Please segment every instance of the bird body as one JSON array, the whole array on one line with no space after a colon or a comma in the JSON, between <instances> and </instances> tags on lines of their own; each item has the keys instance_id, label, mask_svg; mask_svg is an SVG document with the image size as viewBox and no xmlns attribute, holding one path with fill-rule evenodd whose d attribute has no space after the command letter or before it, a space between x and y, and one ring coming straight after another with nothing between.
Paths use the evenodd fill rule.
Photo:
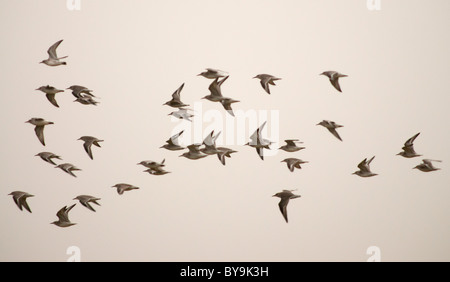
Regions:
<instances>
[{"instance_id":1,"label":"bird body","mask_svg":"<svg viewBox=\"0 0 450 282\"><path fill-rule=\"evenodd\" d=\"M72 164L68 163L64 163L56 166L55 168L59 168L65 172L73 176L74 177L78 177L72 172L75 171L80 171L82 170L76 167Z\"/></svg>"},{"instance_id":2,"label":"bird body","mask_svg":"<svg viewBox=\"0 0 450 282\"><path fill-rule=\"evenodd\" d=\"M281 192L279 192L272 196L275 197L280 197L279 208L285 220L287 224L288 223L287 206L290 200L293 199L301 197L300 195L296 195L291 192L295 190L284 190Z\"/></svg>"},{"instance_id":3,"label":"bird body","mask_svg":"<svg viewBox=\"0 0 450 282\"><path fill-rule=\"evenodd\" d=\"M436 168L432 163L433 162L443 162L440 160L436 160L426 159L422 159L423 163L420 164L414 167L413 169L418 169L423 172L430 172L438 170L440 170L440 168Z\"/></svg>"},{"instance_id":4,"label":"bird body","mask_svg":"<svg viewBox=\"0 0 450 282\"><path fill-rule=\"evenodd\" d=\"M53 153L49 152L41 152L37 154L34 156L38 156L43 160L53 165L56 165L56 163L51 159L55 158L61 160L61 157Z\"/></svg>"},{"instance_id":5,"label":"bird body","mask_svg":"<svg viewBox=\"0 0 450 282\"><path fill-rule=\"evenodd\" d=\"M304 143L302 142L298 142L298 139L287 139L289 140L285 140L286 144L286 145L281 146L279 149L283 150L287 152L295 152L300 150L305 149L305 147L301 147L297 146L296 142L300 143Z\"/></svg>"},{"instance_id":6,"label":"bird body","mask_svg":"<svg viewBox=\"0 0 450 282\"><path fill-rule=\"evenodd\" d=\"M295 168L300 169L301 169L301 164L308 163L308 161L304 161L300 159L294 158L287 158L280 162L286 162L288 169L292 172L294 172Z\"/></svg>"},{"instance_id":7,"label":"bird body","mask_svg":"<svg viewBox=\"0 0 450 282\"><path fill-rule=\"evenodd\" d=\"M125 191L129 191L137 189L139 189L140 188L129 184L124 183L120 183L115 185L111 187L113 187L117 189L117 193L120 195L122 195Z\"/></svg>"},{"instance_id":8,"label":"bird body","mask_svg":"<svg viewBox=\"0 0 450 282\"><path fill-rule=\"evenodd\" d=\"M69 219L68 214L70 211L76 204L72 204L68 209L66 205L57 212L58 221L55 221L51 223L57 226L65 228L76 224L77 223L72 223Z\"/></svg>"},{"instance_id":9,"label":"bird body","mask_svg":"<svg viewBox=\"0 0 450 282\"><path fill-rule=\"evenodd\" d=\"M52 124L54 124L53 122L44 120L43 118L32 118L25 122L28 123L29 123L35 126L35 131L36 135L41 143L41 144L45 146L44 133L44 126Z\"/></svg>"},{"instance_id":10,"label":"bird body","mask_svg":"<svg viewBox=\"0 0 450 282\"><path fill-rule=\"evenodd\" d=\"M74 200L79 200L79 201L82 205L90 210L95 212L95 209L89 204L92 203L93 203L99 206L101 205L96 201L102 200L99 198L88 195L80 195L73 199Z\"/></svg>"},{"instance_id":11,"label":"bird body","mask_svg":"<svg viewBox=\"0 0 450 282\"><path fill-rule=\"evenodd\" d=\"M278 78L272 75L266 74L259 74L252 78L256 78L260 79L260 82L263 89L269 94L271 94L270 91L269 85L276 85L275 82L277 80L281 80L281 78Z\"/></svg>"},{"instance_id":12,"label":"bird body","mask_svg":"<svg viewBox=\"0 0 450 282\"><path fill-rule=\"evenodd\" d=\"M17 206L22 212L23 208L25 208L28 212L32 213L32 212L27 202L26 203L26 199L30 197L34 197L34 195L32 195L26 192L18 191L14 191L8 194L13 196L13 200Z\"/></svg>"},{"instance_id":13,"label":"bird body","mask_svg":"<svg viewBox=\"0 0 450 282\"><path fill-rule=\"evenodd\" d=\"M342 141L342 139L338 133L337 133L336 129L344 126L337 124L334 121L324 120L317 124L323 126L338 139L341 141Z\"/></svg>"},{"instance_id":14,"label":"bird body","mask_svg":"<svg viewBox=\"0 0 450 282\"><path fill-rule=\"evenodd\" d=\"M198 76L202 76L209 79L214 79L223 77L228 76L228 74L227 72L212 68L206 68L206 71L199 74L198 75Z\"/></svg>"},{"instance_id":15,"label":"bird body","mask_svg":"<svg viewBox=\"0 0 450 282\"><path fill-rule=\"evenodd\" d=\"M349 75L342 74L336 71L326 71L322 73L319 75L324 75L328 77L331 83L335 88L337 90L340 92L342 92L341 88L339 84L339 78L343 77L347 77Z\"/></svg>"},{"instance_id":16,"label":"bird body","mask_svg":"<svg viewBox=\"0 0 450 282\"><path fill-rule=\"evenodd\" d=\"M66 56L58 58L56 51L57 47L60 45L63 40L59 40L50 47L47 51L49 58L40 62L41 63L43 63L49 66L54 66L65 65L68 63L64 62L60 61L60 60L68 57L69 56Z\"/></svg>"},{"instance_id":17,"label":"bird body","mask_svg":"<svg viewBox=\"0 0 450 282\"><path fill-rule=\"evenodd\" d=\"M374 155L370 160L366 160L368 159L366 158L358 164L359 171L356 171L352 174L355 174L361 177L370 177L378 175L379 174L373 173L371 172L370 168L370 164L373 160L375 157Z\"/></svg>"}]
</instances>

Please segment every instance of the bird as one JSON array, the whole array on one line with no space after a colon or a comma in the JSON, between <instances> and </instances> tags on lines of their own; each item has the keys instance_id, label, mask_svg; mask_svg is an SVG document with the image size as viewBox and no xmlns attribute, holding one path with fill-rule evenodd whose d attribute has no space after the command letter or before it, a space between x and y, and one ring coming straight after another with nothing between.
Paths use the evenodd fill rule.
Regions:
<instances>
[{"instance_id":1,"label":"bird","mask_svg":"<svg viewBox=\"0 0 450 282\"><path fill-rule=\"evenodd\" d=\"M43 160L53 165L56 165L56 163L51 159L55 158L61 160L62 160L61 157L53 153L49 152L41 152L37 154L34 156L38 156Z\"/></svg>"},{"instance_id":2,"label":"bird","mask_svg":"<svg viewBox=\"0 0 450 282\"><path fill-rule=\"evenodd\" d=\"M440 168L436 168L432 163L433 162L443 162L440 160L435 160L427 159L423 159L422 162L424 162L414 167L413 169L418 169L423 172L429 172L433 171L440 170Z\"/></svg>"},{"instance_id":3,"label":"bird","mask_svg":"<svg viewBox=\"0 0 450 282\"><path fill-rule=\"evenodd\" d=\"M397 154L406 158L412 158L420 156L423 156L415 152L413 143L415 139L419 136L420 132L407 140L402 148L403 151Z\"/></svg>"},{"instance_id":4,"label":"bird","mask_svg":"<svg viewBox=\"0 0 450 282\"><path fill-rule=\"evenodd\" d=\"M181 108L177 111L175 111L168 114L174 117L182 120L186 120L192 122L191 118L195 115L188 113L188 109L182 108Z\"/></svg>"},{"instance_id":5,"label":"bird","mask_svg":"<svg viewBox=\"0 0 450 282\"><path fill-rule=\"evenodd\" d=\"M201 152L199 146L200 148L201 144L192 144L188 146L187 147L189 151L184 153L178 157L185 157L191 160L197 160L208 156L208 155Z\"/></svg>"},{"instance_id":6,"label":"bird","mask_svg":"<svg viewBox=\"0 0 450 282\"><path fill-rule=\"evenodd\" d=\"M352 174L355 174L361 177L370 177L378 175L379 174L373 173L371 172L370 168L370 164L373 160L376 157L374 156L369 160L367 162L367 158L366 158L358 164L359 171L356 171Z\"/></svg>"},{"instance_id":7,"label":"bird","mask_svg":"<svg viewBox=\"0 0 450 282\"><path fill-rule=\"evenodd\" d=\"M35 125L35 131L36 135L41 143L41 144L45 146L44 135L44 126L52 124L54 124L54 122L44 120L43 118L32 118L25 122L26 123L31 123L29 124Z\"/></svg>"},{"instance_id":8,"label":"bird","mask_svg":"<svg viewBox=\"0 0 450 282\"><path fill-rule=\"evenodd\" d=\"M150 168L146 170L144 170L144 172L148 172L149 174L156 175L163 175L171 172L166 171L162 168L161 167L157 167L155 168Z\"/></svg>"},{"instance_id":9,"label":"bird","mask_svg":"<svg viewBox=\"0 0 450 282\"><path fill-rule=\"evenodd\" d=\"M164 148L168 150L173 151L182 150L186 148L181 146L180 147L178 140L179 136L185 131L183 130L169 138L166 142L168 144L165 144L159 148Z\"/></svg>"},{"instance_id":10,"label":"bird","mask_svg":"<svg viewBox=\"0 0 450 282\"><path fill-rule=\"evenodd\" d=\"M39 90L45 93L47 98L50 102L50 103L56 107L60 107L59 106L55 98L55 96L57 93L64 92L64 90L56 89L55 87L49 85L43 86L42 86L34 90Z\"/></svg>"},{"instance_id":11,"label":"bird","mask_svg":"<svg viewBox=\"0 0 450 282\"><path fill-rule=\"evenodd\" d=\"M163 159L161 163L159 163L154 161L150 161L148 160L139 162L138 165L142 165L147 168L151 169L155 169L160 168L165 166L165 159Z\"/></svg>"},{"instance_id":12,"label":"bird","mask_svg":"<svg viewBox=\"0 0 450 282\"><path fill-rule=\"evenodd\" d=\"M306 163L308 163L308 161L304 161L300 159L294 158L287 158L280 162L286 162L288 169L292 172L294 172L295 168L301 169L301 164Z\"/></svg>"},{"instance_id":13,"label":"bird","mask_svg":"<svg viewBox=\"0 0 450 282\"><path fill-rule=\"evenodd\" d=\"M94 97L95 97L91 92L93 91L84 86L77 85L73 85L65 89L68 90L72 90L72 93L75 98L81 98L87 95L89 96ZM86 95L82 95L85 94L87 94Z\"/></svg>"},{"instance_id":14,"label":"bird","mask_svg":"<svg viewBox=\"0 0 450 282\"><path fill-rule=\"evenodd\" d=\"M219 147L216 149L220 152L217 153L217 155L220 161L223 165L225 165L225 161L226 157L231 158L231 154L234 153L238 152L237 151L224 147Z\"/></svg>"},{"instance_id":15,"label":"bird","mask_svg":"<svg viewBox=\"0 0 450 282\"><path fill-rule=\"evenodd\" d=\"M304 143L302 142L297 142L300 140L296 139L288 139L283 141L287 142L286 143L286 145L281 146L279 149L283 150L287 152L295 152L300 150L305 149L305 147L301 147L297 146L296 142L299 143Z\"/></svg>"},{"instance_id":16,"label":"bird","mask_svg":"<svg viewBox=\"0 0 450 282\"><path fill-rule=\"evenodd\" d=\"M101 205L96 201L102 200L99 198L88 195L80 195L76 197L72 200L79 200L80 203L85 207L95 212L95 209L89 204L92 203L93 203L99 206Z\"/></svg>"},{"instance_id":17,"label":"bird","mask_svg":"<svg viewBox=\"0 0 450 282\"><path fill-rule=\"evenodd\" d=\"M67 206L65 206L58 211L56 215L58 218L58 220L50 223L60 227L68 227L76 224L77 223L72 223L69 219L68 212L69 214L70 210L77 204L72 204L68 209Z\"/></svg>"},{"instance_id":18,"label":"bird","mask_svg":"<svg viewBox=\"0 0 450 282\"><path fill-rule=\"evenodd\" d=\"M76 140L80 140L84 141L84 142L83 146L89 157L93 160L92 148L92 145L94 145L98 147L101 147L99 143L99 142L103 142L105 140L101 140L95 137L89 136L83 136Z\"/></svg>"},{"instance_id":19,"label":"bird","mask_svg":"<svg viewBox=\"0 0 450 282\"><path fill-rule=\"evenodd\" d=\"M208 88L208 89L210 92L210 94L206 96L202 97L202 99L206 99L212 102L220 102L223 100L224 96L222 95L221 86L229 77L230 76L226 76L226 77L219 81L219 78L215 78Z\"/></svg>"},{"instance_id":20,"label":"bird","mask_svg":"<svg viewBox=\"0 0 450 282\"><path fill-rule=\"evenodd\" d=\"M118 183L120 184L116 184L113 186L111 187L117 188L117 192L120 196L121 195L126 191L129 191L137 189L139 189L140 188L129 184L123 183Z\"/></svg>"},{"instance_id":21,"label":"bird","mask_svg":"<svg viewBox=\"0 0 450 282\"><path fill-rule=\"evenodd\" d=\"M257 152L261 159L262 160L264 160L263 149L270 149L270 147L269 147L273 142L263 138L261 133L266 123L265 121L250 137L251 141L245 144L246 145L250 146L256 149Z\"/></svg>"},{"instance_id":22,"label":"bird","mask_svg":"<svg viewBox=\"0 0 450 282\"><path fill-rule=\"evenodd\" d=\"M78 177L72 172L75 171L80 171L82 170L76 167L72 164L68 163L62 163L64 164L60 164L56 166L55 167L55 168L59 168L69 174L75 177Z\"/></svg>"},{"instance_id":23,"label":"bird","mask_svg":"<svg viewBox=\"0 0 450 282\"><path fill-rule=\"evenodd\" d=\"M79 97L73 102L78 102L84 105L92 105L96 106L99 102L94 100L92 97L88 96L81 96L83 97Z\"/></svg>"},{"instance_id":24,"label":"bird","mask_svg":"<svg viewBox=\"0 0 450 282\"><path fill-rule=\"evenodd\" d=\"M60 61L60 60L68 57L69 56L66 56L58 58L56 51L57 47L60 45L63 40L59 40L50 47L49 48L47 52L49 56L49 58L40 62L41 63L43 63L49 66L54 66L65 65L68 63L64 62Z\"/></svg>"},{"instance_id":25,"label":"bird","mask_svg":"<svg viewBox=\"0 0 450 282\"><path fill-rule=\"evenodd\" d=\"M260 79L261 86L262 86L265 91L269 94L272 94L270 93L269 84L276 86L275 81L277 80L281 80L281 78L278 78L274 76L267 74L259 74L252 78L256 78Z\"/></svg>"},{"instance_id":26,"label":"bird","mask_svg":"<svg viewBox=\"0 0 450 282\"><path fill-rule=\"evenodd\" d=\"M22 212L23 208L24 207L28 212L32 213L32 212L27 202L26 203L26 199L30 197L34 197L34 195L32 195L26 192L18 191L14 191L8 194L13 196L13 200L18 207Z\"/></svg>"},{"instance_id":27,"label":"bird","mask_svg":"<svg viewBox=\"0 0 450 282\"><path fill-rule=\"evenodd\" d=\"M289 202L290 199L293 199L301 197L301 195L296 195L291 192L296 190L284 190L281 192L279 192L273 195L272 197L279 197L280 199L280 201L278 205L281 212L286 222L287 223L288 223L287 206Z\"/></svg>"},{"instance_id":28,"label":"bird","mask_svg":"<svg viewBox=\"0 0 450 282\"><path fill-rule=\"evenodd\" d=\"M324 120L319 123L316 125L321 125L328 129L335 137L341 141L342 141L342 139L339 135L336 130L336 129L344 126L337 124L334 121Z\"/></svg>"},{"instance_id":29,"label":"bird","mask_svg":"<svg viewBox=\"0 0 450 282\"><path fill-rule=\"evenodd\" d=\"M163 105L167 105L176 108L182 108L190 105L186 104L185 104L181 101L180 94L184 86L184 82L172 95L172 100L169 101L163 104Z\"/></svg>"},{"instance_id":30,"label":"bird","mask_svg":"<svg viewBox=\"0 0 450 282\"><path fill-rule=\"evenodd\" d=\"M340 92L342 92L341 88L339 84L339 78L343 77L347 77L349 75L342 74L338 72L334 71L326 71L322 73L319 75L324 75L328 77L332 85Z\"/></svg>"},{"instance_id":31,"label":"bird","mask_svg":"<svg viewBox=\"0 0 450 282\"><path fill-rule=\"evenodd\" d=\"M205 147L199 150L202 152L208 155L211 155L216 154L220 152L216 147L216 141L219 136L220 136L221 132L217 133L219 134L214 135L214 130L212 130L210 134L207 135L203 141L202 145L206 146Z\"/></svg>"},{"instance_id":32,"label":"bird","mask_svg":"<svg viewBox=\"0 0 450 282\"><path fill-rule=\"evenodd\" d=\"M199 74L196 76L202 76L209 79L214 79L227 76L228 74L227 72L216 69L210 68L206 68L206 71Z\"/></svg>"},{"instance_id":33,"label":"bird","mask_svg":"<svg viewBox=\"0 0 450 282\"><path fill-rule=\"evenodd\" d=\"M231 98L224 97L220 102L226 111L228 113L232 116L234 117L235 116L233 111L231 107L232 102L233 103L240 102L239 100L235 100Z\"/></svg>"}]
</instances>

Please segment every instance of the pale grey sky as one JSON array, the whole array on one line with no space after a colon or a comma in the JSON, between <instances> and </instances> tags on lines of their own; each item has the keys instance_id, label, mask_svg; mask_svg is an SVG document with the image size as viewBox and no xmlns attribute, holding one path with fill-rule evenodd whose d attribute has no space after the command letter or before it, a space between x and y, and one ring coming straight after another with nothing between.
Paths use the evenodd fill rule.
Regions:
<instances>
[{"instance_id":1,"label":"pale grey sky","mask_svg":"<svg viewBox=\"0 0 450 282\"><path fill-rule=\"evenodd\" d=\"M0 32L2 36L0 74L1 138L0 261L67 261L66 249L75 245L81 250L81 261L367 261L366 249L372 246L380 247L382 261L450 261L449 195L450 125L448 82L450 71L449 1L381 0L381 11L368 11L365 0L331 1L266 0L228 1L81 1L81 11L68 11L65 1L10 1L0 1ZM195 161L177 157L182 153L159 149L179 125L166 115L174 109L162 105L181 84L186 83L180 98L191 106L202 101L200 115L217 110L225 115L222 105L199 99L208 94L209 80L196 75L208 67L222 69L231 75L222 88L224 95L241 101L232 106L237 111L268 112L266 130L279 140L298 138L307 149L294 153L280 152L261 161L252 147L225 144L238 151L223 167L215 156ZM63 89L75 84L87 86L100 98L98 107L79 105L69 91L57 94L59 109L50 104L43 93L33 90L47 84ZM78 225L64 229L51 225L61 207L75 203L72 199L82 193L102 198L95 214L79 204L70 212L70 219ZM414 148L426 158L443 160L440 171L425 173L412 169L423 158L406 159L396 155L406 140L420 131ZM75 178L33 156L42 151L50 151L82 169ZM296 189L301 196L288 204L289 224L285 222L278 208L278 198L270 197L283 189ZM67 65L53 68L37 63L47 58L47 47L64 38L57 51L60 56L68 55ZM32 117L41 117L56 123L45 128L46 147L40 144L30 124L23 123ZM165 158L168 175L150 176L136 163L146 159L160 161ZM34 213L21 212L7 194L17 189L36 196L27 200ZM361 159L376 156L370 167L378 176L365 179L352 175ZM102 148L93 147L94 160L90 160L77 138L90 135L103 139ZM268 73L282 78L267 96L254 75ZM320 72L334 69L350 76L340 80L343 93L337 92ZM317 123L324 119L332 120L345 126L339 129L342 143ZM310 162L292 174L280 160L297 157ZM141 187L120 196L111 186L123 182ZM198 125L206 136L211 128L211 120ZM256 128L248 125L246 134L251 135ZM223 137L227 136L225 120L221 129ZM280 117L271 119L270 110Z\"/></svg>"}]
</instances>

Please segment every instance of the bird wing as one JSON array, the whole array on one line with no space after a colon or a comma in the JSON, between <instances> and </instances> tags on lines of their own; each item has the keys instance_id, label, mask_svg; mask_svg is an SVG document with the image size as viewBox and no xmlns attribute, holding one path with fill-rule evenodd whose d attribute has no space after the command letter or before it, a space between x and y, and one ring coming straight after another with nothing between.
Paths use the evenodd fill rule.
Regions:
<instances>
[{"instance_id":1,"label":"bird wing","mask_svg":"<svg viewBox=\"0 0 450 282\"><path fill-rule=\"evenodd\" d=\"M89 209L90 209L90 210L95 212L95 210L90 204L88 201L80 201L82 205Z\"/></svg>"},{"instance_id":2,"label":"bird wing","mask_svg":"<svg viewBox=\"0 0 450 282\"><path fill-rule=\"evenodd\" d=\"M330 81L333 86L340 92L342 92L339 84L339 79L338 81L339 77L337 76L332 77L334 78L330 78Z\"/></svg>"},{"instance_id":3,"label":"bird wing","mask_svg":"<svg viewBox=\"0 0 450 282\"><path fill-rule=\"evenodd\" d=\"M43 134L44 128L44 126L35 126L35 132L39 140L42 144L43 145L45 146L44 133Z\"/></svg>"},{"instance_id":4,"label":"bird wing","mask_svg":"<svg viewBox=\"0 0 450 282\"><path fill-rule=\"evenodd\" d=\"M340 137L335 128L327 128L329 131L330 132L337 138L341 141L342 141L341 137Z\"/></svg>"},{"instance_id":5,"label":"bird wing","mask_svg":"<svg viewBox=\"0 0 450 282\"><path fill-rule=\"evenodd\" d=\"M286 222L288 222L287 207L287 206L289 202L289 198L287 197L283 198L281 198L281 199L278 205L279 205L279 208Z\"/></svg>"},{"instance_id":6,"label":"bird wing","mask_svg":"<svg viewBox=\"0 0 450 282\"><path fill-rule=\"evenodd\" d=\"M261 148L257 147L256 150L262 161L263 159L264 161L263 148Z\"/></svg>"},{"instance_id":7,"label":"bird wing","mask_svg":"<svg viewBox=\"0 0 450 282\"><path fill-rule=\"evenodd\" d=\"M181 134L183 134L184 130L183 130L178 133L174 135L169 139L166 142L171 145L179 146L179 144L178 139Z\"/></svg>"},{"instance_id":8,"label":"bird wing","mask_svg":"<svg viewBox=\"0 0 450 282\"><path fill-rule=\"evenodd\" d=\"M366 158L358 164L358 168L363 172L368 172L370 171L369 168L367 160L367 158Z\"/></svg>"},{"instance_id":9,"label":"bird wing","mask_svg":"<svg viewBox=\"0 0 450 282\"><path fill-rule=\"evenodd\" d=\"M412 146L414 141L420 134L420 132L418 133L412 137L410 138L404 143L405 147Z\"/></svg>"},{"instance_id":10,"label":"bird wing","mask_svg":"<svg viewBox=\"0 0 450 282\"><path fill-rule=\"evenodd\" d=\"M250 137L250 138L252 141L252 142L256 143L257 139L260 138L260 133L263 129L266 123L266 120Z\"/></svg>"},{"instance_id":11,"label":"bird wing","mask_svg":"<svg viewBox=\"0 0 450 282\"><path fill-rule=\"evenodd\" d=\"M190 153L200 153L199 147L201 146L198 144L192 144L186 147L189 149Z\"/></svg>"},{"instance_id":12,"label":"bird wing","mask_svg":"<svg viewBox=\"0 0 450 282\"><path fill-rule=\"evenodd\" d=\"M27 196L23 195L19 198L19 202L21 206L25 207L25 209L31 213L31 210L27 202L26 201L26 197ZM22 211L22 208L21 209Z\"/></svg>"},{"instance_id":13,"label":"bird wing","mask_svg":"<svg viewBox=\"0 0 450 282\"><path fill-rule=\"evenodd\" d=\"M68 208L65 206L58 211L56 215L58 215L57 216L61 222L70 222L68 215L69 211L77 204L74 204Z\"/></svg>"},{"instance_id":14,"label":"bird wing","mask_svg":"<svg viewBox=\"0 0 450 282\"><path fill-rule=\"evenodd\" d=\"M47 52L49 56L52 59L56 59L54 60L58 59L57 57L56 50L57 48L63 40L59 40L50 47Z\"/></svg>"},{"instance_id":15,"label":"bird wing","mask_svg":"<svg viewBox=\"0 0 450 282\"><path fill-rule=\"evenodd\" d=\"M215 130L211 131L211 133L207 135L207 137L203 140L203 144L209 145L213 145L215 140L213 137L214 131Z\"/></svg>"},{"instance_id":16,"label":"bird wing","mask_svg":"<svg viewBox=\"0 0 450 282\"><path fill-rule=\"evenodd\" d=\"M55 98L55 94L46 94L47 99L48 99L51 103L52 104L57 107L59 107Z\"/></svg>"},{"instance_id":17,"label":"bird wing","mask_svg":"<svg viewBox=\"0 0 450 282\"><path fill-rule=\"evenodd\" d=\"M180 98L180 94L184 86L184 82L172 95L172 98L175 100L181 101Z\"/></svg>"},{"instance_id":18,"label":"bird wing","mask_svg":"<svg viewBox=\"0 0 450 282\"><path fill-rule=\"evenodd\" d=\"M93 160L93 156L91 148L92 144L92 142L85 141L83 145L83 146L89 157Z\"/></svg>"},{"instance_id":19,"label":"bird wing","mask_svg":"<svg viewBox=\"0 0 450 282\"><path fill-rule=\"evenodd\" d=\"M265 78L261 79L260 84L261 82L261 85L265 91L269 94L270 94L270 90L269 85L270 78L268 77L263 77Z\"/></svg>"},{"instance_id":20,"label":"bird wing","mask_svg":"<svg viewBox=\"0 0 450 282\"><path fill-rule=\"evenodd\" d=\"M296 143L295 142L299 140L297 139L289 139L284 141L286 142L288 146L296 146Z\"/></svg>"}]
</instances>

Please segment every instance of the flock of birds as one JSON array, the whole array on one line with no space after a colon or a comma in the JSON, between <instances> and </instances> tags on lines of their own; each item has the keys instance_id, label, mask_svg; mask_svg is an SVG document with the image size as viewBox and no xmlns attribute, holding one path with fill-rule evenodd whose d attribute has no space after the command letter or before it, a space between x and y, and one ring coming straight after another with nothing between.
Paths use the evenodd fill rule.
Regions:
<instances>
[{"instance_id":1,"label":"flock of birds","mask_svg":"<svg viewBox=\"0 0 450 282\"><path fill-rule=\"evenodd\" d=\"M204 139L202 144L192 144L187 147L188 151L179 156L196 160L215 154L224 166L226 158L230 158L232 153L238 152L229 148L216 146L216 141L221 132L214 135L214 130ZM209 68L197 75L213 80L208 89L211 94L201 98L214 102L220 102L227 113L234 116L231 105L240 101L222 95L221 85L229 78L228 73L216 69ZM181 102L181 92L184 86L184 82L172 95L172 99L163 104L178 109L168 114L177 118L192 121L193 114L189 113L188 104ZM265 121L250 137L250 142L244 144L254 148L260 158L264 160L263 149L269 149L273 142L262 137L262 131L266 123ZM97 105L96 96L92 95L92 90L80 85L72 85L65 90L70 89L77 102L86 105ZM76 178L74 171L82 170L70 163L56 164L53 159L61 160L60 156L50 152L40 152L36 156ZM292 192L296 190L283 190L272 196L281 198L278 205L284 219L288 223L287 206L290 200L301 197ZM56 50L63 40L60 40L51 46L47 51L49 58L39 63L54 67L68 64L60 60L68 57L58 57ZM142 161L137 164L146 167L145 172L154 175L163 175L171 172L164 170L165 164L165 158L162 162L148 161ZM35 125L35 133L41 144L45 147L44 132L44 127L55 123L41 118L32 118L25 122ZM68 227L74 225L69 219L69 213L76 204L64 206L57 213L58 220L51 223L61 227ZM20 191L14 191L9 193L20 210L24 208L31 214L31 210L26 200L34 195ZM396 154L406 158L413 158L421 156L414 149L414 141L420 134L419 132L405 142L401 152ZM369 159L365 158L358 165L359 170L352 173L361 177L372 177L378 175L370 170L370 165L375 156ZM100 142L104 141L92 136L83 136L78 139L84 142L83 146L89 158L93 160L92 145L100 147ZM275 86L275 81L280 80L280 78L267 74L260 74L253 77L260 80L261 85L267 94L270 94L270 85ZM183 132L183 130L168 139L164 145L160 147L172 151L177 151L187 149L179 144L178 139ZM337 91L342 92L338 79L348 76L335 71L326 71L320 74L327 77L332 85ZM36 89L45 93L47 98L52 105L59 107L55 98L56 94L64 91L48 85ZM85 207L95 212L91 204L99 205L100 198L88 195L79 195L72 200L77 200ZM290 153L299 151L306 148L296 145L301 142L297 139L287 139L280 149ZM334 136L342 142L342 139L336 130L342 126L332 121L324 120L317 124L323 126ZM440 170L433 165L433 161L441 162L439 160L423 159L423 162L413 168L425 172ZM296 168L301 170L301 165L309 162L296 158L287 158L280 162L285 162L292 173ZM140 187L124 183L120 183L113 186L119 195Z\"/></svg>"}]
</instances>

